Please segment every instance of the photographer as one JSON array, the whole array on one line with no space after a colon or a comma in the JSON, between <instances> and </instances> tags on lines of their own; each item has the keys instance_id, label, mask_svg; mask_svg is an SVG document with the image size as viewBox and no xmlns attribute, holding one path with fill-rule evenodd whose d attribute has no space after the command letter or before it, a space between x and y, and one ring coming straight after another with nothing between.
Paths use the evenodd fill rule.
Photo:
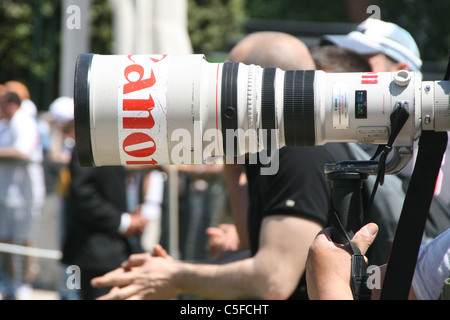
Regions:
<instances>
[{"instance_id":1,"label":"photographer","mask_svg":"<svg viewBox=\"0 0 450 320\"><path fill-rule=\"evenodd\" d=\"M249 179L250 203L249 229L251 257L237 261L223 264L201 264L181 262L175 263L160 246L155 247L155 257L148 254L131 256L122 267L93 280L93 286L119 285L102 298L109 299L125 299L129 298L150 299L171 299L182 293L193 295L207 299L269 299L306 298L306 292L302 278L308 249L315 236L327 223L330 190L323 171L323 164L348 158L349 154L336 145L328 147L285 148L280 155L280 171L275 175L259 176L260 165L247 165L247 172L252 171L255 175ZM286 69L314 69L314 63L306 46L294 37L277 33L260 33L245 38L235 47L230 56L230 60L261 64L267 67L282 67ZM234 216L245 218L247 211L245 202L241 203L243 209ZM239 228L241 232L240 237L245 237L246 231ZM246 196L246 192L241 190L240 196Z\"/></svg>"}]
</instances>

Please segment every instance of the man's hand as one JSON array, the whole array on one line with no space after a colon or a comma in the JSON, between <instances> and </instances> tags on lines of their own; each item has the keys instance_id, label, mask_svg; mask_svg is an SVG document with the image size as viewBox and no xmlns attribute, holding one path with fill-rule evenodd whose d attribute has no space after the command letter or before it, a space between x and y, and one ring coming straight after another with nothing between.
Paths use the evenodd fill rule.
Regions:
<instances>
[{"instance_id":1,"label":"man's hand","mask_svg":"<svg viewBox=\"0 0 450 320\"><path fill-rule=\"evenodd\" d=\"M139 235L143 232L145 227L148 222L148 220L144 218L141 212L141 206L138 206L134 212L129 214L130 218L130 224L126 232L125 231L125 236Z\"/></svg>"},{"instance_id":2,"label":"man's hand","mask_svg":"<svg viewBox=\"0 0 450 320\"><path fill-rule=\"evenodd\" d=\"M169 299L174 298L180 294L180 293L173 283L176 263L170 255L159 245L154 248L155 257L148 253L136 254L130 256L128 260L123 263L121 267L107 273L100 277L94 278L91 282L92 286L96 287L115 286L105 295L98 298L101 300L115 300L136 299L140 300L151 299Z\"/></svg>"},{"instance_id":3,"label":"man's hand","mask_svg":"<svg viewBox=\"0 0 450 320\"><path fill-rule=\"evenodd\" d=\"M327 299L335 300L348 299L353 299L350 285L351 263L351 255L342 245L332 242L330 235L331 233L331 228L327 228L320 232L314 241L310 248L306 265L306 276L309 298L322 300ZM358 231L354 236L352 240L360 249L362 254L366 254L365 253L374 240L378 231L378 226L373 223L369 223Z\"/></svg>"},{"instance_id":4,"label":"man's hand","mask_svg":"<svg viewBox=\"0 0 450 320\"><path fill-rule=\"evenodd\" d=\"M222 251L235 251L239 249L239 237L235 225L223 223L218 225L217 227L211 227L207 228L206 233L209 237L208 248L209 253L213 256L219 255Z\"/></svg>"}]
</instances>

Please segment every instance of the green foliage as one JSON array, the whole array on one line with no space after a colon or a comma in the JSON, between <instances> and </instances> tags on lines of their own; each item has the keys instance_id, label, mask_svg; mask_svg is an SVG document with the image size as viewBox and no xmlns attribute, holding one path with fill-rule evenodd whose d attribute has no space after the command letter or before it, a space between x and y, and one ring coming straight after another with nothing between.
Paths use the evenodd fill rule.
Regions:
<instances>
[{"instance_id":1,"label":"green foliage","mask_svg":"<svg viewBox=\"0 0 450 320\"><path fill-rule=\"evenodd\" d=\"M190 39L194 49L194 52L208 54L220 50L225 50L232 37L238 35L242 30L242 26L245 20L245 15L244 0L188 0L188 28Z\"/></svg>"},{"instance_id":2,"label":"green foliage","mask_svg":"<svg viewBox=\"0 0 450 320\"><path fill-rule=\"evenodd\" d=\"M1 0L0 5L0 58L0 83L10 80L19 80L29 87L32 99L40 106L49 102L55 92L54 86L57 76L59 39L58 35L60 15L60 1L44 0Z\"/></svg>"},{"instance_id":3,"label":"green foliage","mask_svg":"<svg viewBox=\"0 0 450 320\"><path fill-rule=\"evenodd\" d=\"M0 0L0 84L10 80L17 80L23 82L30 90L32 100L36 103L39 109L46 110L51 102L58 96L59 70L60 56L61 1L47 0ZM92 24L91 29L92 38L91 42L93 51L104 54L110 54L112 33L111 26L111 11L107 0L92 0L91 20Z\"/></svg>"},{"instance_id":4,"label":"green foliage","mask_svg":"<svg viewBox=\"0 0 450 320\"><path fill-rule=\"evenodd\" d=\"M447 61L447 53L450 48L450 20L449 16L450 8L450 1L446 0L435 0L431 1L417 0L399 0L395 1L383 0L379 0L378 4L381 10L381 19L394 22L406 29L413 35L419 47L423 59L428 60L442 60Z\"/></svg>"},{"instance_id":5,"label":"green foliage","mask_svg":"<svg viewBox=\"0 0 450 320\"><path fill-rule=\"evenodd\" d=\"M101 0L93 0L91 6L91 15L90 17L92 22L91 27L91 51L100 54L112 54L113 51L112 44L112 10L109 4L109 1Z\"/></svg>"},{"instance_id":6,"label":"green foliage","mask_svg":"<svg viewBox=\"0 0 450 320\"><path fill-rule=\"evenodd\" d=\"M0 82L18 78L22 80L23 74L19 71L25 66L30 67L30 56L32 55L33 43L29 41L32 37L34 27L33 24L34 20L33 5L30 1L13 1L2 1L0 4L0 21L3 21L0 25L0 55L0 70L2 71L0 75Z\"/></svg>"},{"instance_id":7,"label":"green foliage","mask_svg":"<svg viewBox=\"0 0 450 320\"><path fill-rule=\"evenodd\" d=\"M282 1L278 0L274 1L262 0L246 0L246 11L251 18L265 19L269 20L302 21L327 22L347 22L346 0L336 0L332 1L326 0L302 1L296 0L286 0Z\"/></svg>"},{"instance_id":8,"label":"green foliage","mask_svg":"<svg viewBox=\"0 0 450 320\"><path fill-rule=\"evenodd\" d=\"M450 21L449 17L450 7L450 1L446 0L395 0L374 0L368 3L380 6L381 19L396 23L410 32L418 44L423 59L434 61L447 61L447 52L450 48ZM245 7L248 17L259 19L294 21L325 22L349 22L348 10L358 0L337 0L333 1L325 0L304 1L292 0L246 0ZM363 17L367 12L362 12ZM361 10L366 9L362 5Z\"/></svg>"}]
</instances>

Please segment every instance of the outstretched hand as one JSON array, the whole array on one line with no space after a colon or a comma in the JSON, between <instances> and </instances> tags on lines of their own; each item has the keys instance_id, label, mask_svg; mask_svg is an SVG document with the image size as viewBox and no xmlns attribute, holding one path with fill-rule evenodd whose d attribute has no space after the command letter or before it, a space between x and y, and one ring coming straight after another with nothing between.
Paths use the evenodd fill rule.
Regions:
<instances>
[{"instance_id":1,"label":"outstretched hand","mask_svg":"<svg viewBox=\"0 0 450 320\"><path fill-rule=\"evenodd\" d=\"M109 293L98 298L100 300L115 300L136 299L140 300L151 299L170 299L176 297L179 293L177 289L172 282L173 278L172 276L175 264L174 259L160 245L156 245L154 249L154 257L149 253L133 254L120 267L99 277L92 279L91 283L93 287L100 287L113 286Z\"/></svg>"}]
</instances>

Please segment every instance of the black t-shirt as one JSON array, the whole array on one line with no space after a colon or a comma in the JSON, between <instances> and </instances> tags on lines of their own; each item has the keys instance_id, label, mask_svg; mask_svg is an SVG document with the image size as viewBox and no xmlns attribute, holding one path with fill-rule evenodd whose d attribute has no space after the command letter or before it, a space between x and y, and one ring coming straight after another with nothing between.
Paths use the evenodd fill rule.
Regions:
<instances>
[{"instance_id":1,"label":"black t-shirt","mask_svg":"<svg viewBox=\"0 0 450 320\"><path fill-rule=\"evenodd\" d=\"M250 202L249 207L248 220L249 238L252 255L257 252L259 245L259 236L263 218L274 215L286 215L304 218L317 222L325 228L328 224L328 219L331 208L331 191L330 184L325 175L324 170L325 164L336 163L343 160L350 160L352 157L346 145L341 143L331 143L323 146L311 147L285 147L279 150L279 168L277 173L273 175L261 175L260 170L263 165L259 164L246 164L246 169ZM307 299L304 275L291 299Z\"/></svg>"}]
</instances>

